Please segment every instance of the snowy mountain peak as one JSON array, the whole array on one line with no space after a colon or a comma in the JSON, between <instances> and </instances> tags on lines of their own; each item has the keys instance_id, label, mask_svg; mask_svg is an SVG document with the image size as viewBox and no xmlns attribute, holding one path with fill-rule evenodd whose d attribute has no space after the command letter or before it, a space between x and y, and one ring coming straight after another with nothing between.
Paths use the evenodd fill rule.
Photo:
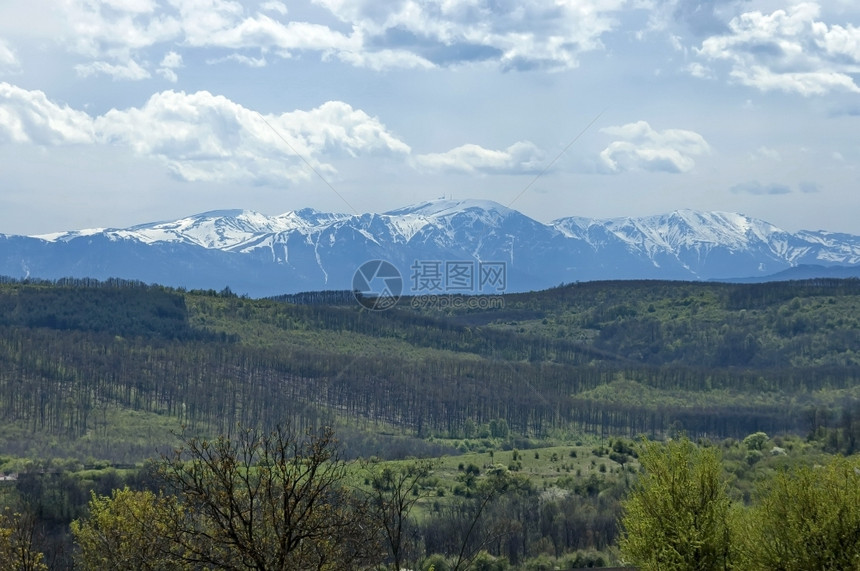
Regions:
<instances>
[{"instance_id":1,"label":"snowy mountain peak","mask_svg":"<svg viewBox=\"0 0 860 571\"><path fill-rule=\"evenodd\" d=\"M243 209L221 209L217 210L214 210L201 213L190 216L189 218L200 219L239 218L250 214L252 215L257 214L256 212Z\"/></svg>"},{"instance_id":2,"label":"snowy mountain peak","mask_svg":"<svg viewBox=\"0 0 860 571\"><path fill-rule=\"evenodd\" d=\"M216 210L190 216L178 220L138 225L126 230L115 231L116 236L136 238L145 243L164 242L180 242L193 244L208 248L223 249L233 247L256 235L279 231L277 220L252 210L232 209L230 210Z\"/></svg>"},{"instance_id":3,"label":"snowy mountain peak","mask_svg":"<svg viewBox=\"0 0 860 571\"><path fill-rule=\"evenodd\" d=\"M317 219L321 217L342 216L348 216L344 215L325 213L313 208L307 207L296 211L292 211L291 213L302 218L307 219Z\"/></svg>"},{"instance_id":4,"label":"snowy mountain peak","mask_svg":"<svg viewBox=\"0 0 860 571\"><path fill-rule=\"evenodd\" d=\"M569 237L578 237L588 240L590 229L607 230L623 241L633 244L646 242L652 245L670 249L698 244L718 244L726 246L743 247L753 241L768 241L773 235L786 234L783 230L767 222L736 213L716 211L711 212L685 209L680 209L667 214L652 215L639 218L627 217L600 219L577 217L569 217L555 220L552 224Z\"/></svg>"},{"instance_id":5,"label":"snowy mountain peak","mask_svg":"<svg viewBox=\"0 0 860 571\"><path fill-rule=\"evenodd\" d=\"M339 213L330 213L322 212L312 208L304 208L299 210L287 212L278 216L274 217L281 232L295 230L302 232L309 232L318 231L325 228L338 221L350 218L351 215Z\"/></svg>"},{"instance_id":6,"label":"snowy mountain peak","mask_svg":"<svg viewBox=\"0 0 860 571\"><path fill-rule=\"evenodd\" d=\"M758 235L762 235L780 231L777 227L765 221L746 216L738 213L718 211L676 210L668 218L682 221L692 229L697 230L704 228L716 227L731 228L737 231L745 233L751 231Z\"/></svg>"},{"instance_id":7,"label":"snowy mountain peak","mask_svg":"<svg viewBox=\"0 0 860 571\"><path fill-rule=\"evenodd\" d=\"M411 214L429 217L444 217L471 210L475 210L505 216L516 212L494 201L471 199L442 199L427 201L387 212L385 214L393 216L399 216Z\"/></svg>"},{"instance_id":8,"label":"snowy mountain peak","mask_svg":"<svg viewBox=\"0 0 860 571\"><path fill-rule=\"evenodd\" d=\"M570 216L545 225L494 201L439 199L378 214L355 215L323 212L309 208L269 216L250 210L216 210L174 220L143 224L125 229L93 229L0 240L0 275L53 278L69 276L103 278L120 277L187 287L221 288L227 283L236 291L259 295L326 289L349 289L357 263L383 258L395 264L404 276L411 276L415 260L505 262L508 291L539 289L565 282L601 279L713 279L770 275L798 265L860 265L860 236L820 231L787 232L765 221L736 213L681 210L652 216L597 219Z\"/></svg>"},{"instance_id":9,"label":"snowy mountain peak","mask_svg":"<svg viewBox=\"0 0 860 571\"><path fill-rule=\"evenodd\" d=\"M48 242L59 242L68 241L75 238L91 236L101 234L109 230L102 228L92 228L73 231L65 231L29 236L32 238L42 240Z\"/></svg>"},{"instance_id":10,"label":"snowy mountain peak","mask_svg":"<svg viewBox=\"0 0 860 571\"><path fill-rule=\"evenodd\" d=\"M692 246L696 244L718 244L739 248L744 248L755 242L767 242L775 235L786 232L767 222L736 213L716 211L708 212L692 210L679 210L667 215L642 218L642 224L657 231L661 238L674 247L685 246Z\"/></svg>"}]
</instances>

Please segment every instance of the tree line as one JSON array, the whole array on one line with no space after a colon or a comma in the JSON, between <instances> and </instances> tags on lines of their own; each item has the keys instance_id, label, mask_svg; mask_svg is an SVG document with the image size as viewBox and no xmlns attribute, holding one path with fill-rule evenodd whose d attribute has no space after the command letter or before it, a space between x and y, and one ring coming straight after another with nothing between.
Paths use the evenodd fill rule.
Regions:
<instances>
[{"instance_id":1,"label":"tree line","mask_svg":"<svg viewBox=\"0 0 860 571\"><path fill-rule=\"evenodd\" d=\"M771 291L721 284L578 284L550 292L513 296L502 321L470 326L450 317L405 311L374 313L352 306L298 305L240 298L227 292L184 292L140 284L73 282L54 284L11 283L0 286L0 418L35 431L74 439L108 433L108 410L119 409L164 415L180 424L227 433L238 423L260 422L269 427L288 418L304 429L345 418L358 427L393 426L417 436L465 437L471 428L502 419L514 433L537 438L560 429L612 434L660 436L680 427L694 437L739 437L752 432L806 432L816 409L835 406L860 380L860 367L847 356L857 344L856 314L844 311L857 301L852 281L807 286L775 285L771 311L808 320L807 332L782 339L783 361L760 363L765 340L751 324L737 329L716 312L734 291ZM593 317L595 311L609 311L592 342L555 335ZM596 388L612 386L619 378L647 389L634 398ZM770 323L771 312L754 316L731 313L737 322ZM746 365L715 366L713 358L723 352ZM509 323L517 315L533 318L527 330ZM666 395L682 395L687 401L665 404ZM116 451L115 459L128 461L136 453ZM676 354L666 363L649 356ZM624 312L611 310L623 302L631 307ZM724 403L725 395L750 395ZM353 341L371 349L355 351Z\"/></svg>"},{"instance_id":2,"label":"tree line","mask_svg":"<svg viewBox=\"0 0 860 571\"><path fill-rule=\"evenodd\" d=\"M618 504L624 489L597 477L582 481L571 478L551 495L502 465L470 466L461 471L462 493L440 498L434 480L435 460L412 460L394 465L368 460L345 462L331 429L299 431L280 426L269 431L237 427L231 438L184 435L180 446L123 477L110 470L94 482L80 479L81 469L49 462L22 475L15 487L17 501L0 519L0 569L318 569L322 570L430 568L442 570L507 569L545 560L549 554L594 567L608 561L605 552L617 535Z\"/></svg>"},{"instance_id":3,"label":"tree line","mask_svg":"<svg viewBox=\"0 0 860 571\"><path fill-rule=\"evenodd\" d=\"M677 423L694 435L738 436L757 431L806 431L808 408L801 402L775 399L734 409L731 405L679 408L646 401L633 404L579 396L620 376L663 391L682 390L699 391L706 383L711 390L759 390L767 394L800 394L818 387L831 391L855 386L860 369L782 369L769 371L766 378L756 371L728 371L686 368L626 368L599 366L572 368L561 364L438 358L404 361L395 356L333 354L324 348L285 346L261 349L236 343L117 338L111 334L0 326L0 414L5 420L25 423L31 430L72 437L109 430L103 419L107 406L170 415L177 423L195 427L207 425L220 432L229 432L232 425L257 421L270 425L291 416L308 427L328 418L333 409L360 425L381 422L399 426L421 437L432 435L463 436L468 422L480 425L502 418L515 433L540 437L554 429L573 428L606 434L660 434Z\"/></svg>"},{"instance_id":4,"label":"tree line","mask_svg":"<svg viewBox=\"0 0 860 571\"><path fill-rule=\"evenodd\" d=\"M282 427L267 431L239 427L231 438L186 436L180 446L149 464L140 477L105 481L66 516L70 535L64 551L46 542L43 510L56 509L60 479L45 487L44 480L58 471L41 472L20 489L21 504L0 514L0 554L7 569L79 568L192 569L467 569L550 569L564 562L584 567L621 563L644 569L855 569L860 552L860 468L855 457L832 456L789 459L778 444L802 446L756 432L735 443L694 442L683 436L663 442L614 440L601 454L637 460L638 470L625 471L624 480L592 476L563 478L550 488L539 488L527 477L498 464L464 466L458 479L461 492L443 500L435 494L433 459L392 464L343 461L330 428L301 433ZM755 493L741 498L732 477L734 460L723 458L722 449L752 467L766 456L787 459L743 478L756 480Z\"/></svg>"}]
</instances>

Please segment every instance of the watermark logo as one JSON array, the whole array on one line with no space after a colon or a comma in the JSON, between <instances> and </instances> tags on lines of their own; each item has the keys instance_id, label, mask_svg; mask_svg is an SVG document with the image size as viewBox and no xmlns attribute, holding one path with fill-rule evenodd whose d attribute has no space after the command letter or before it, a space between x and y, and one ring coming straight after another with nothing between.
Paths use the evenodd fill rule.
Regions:
<instances>
[{"instance_id":1,"label":"watermark logo","mask_svg":"<svg viewBox=\"0 0 860 571\"><path fill-rule=\"evenodd\" d=\"M403 285L403 279L398 269L392 263L382 260L371 260L361 265L356 271L353 278L353 291L357 302L368 309L380 311L388 309L396 305L402 293Z\"/></svg>"},{"instance_id":2,"label":"watermark logo","mask_svg":"<svg viewBox=\"0 0 860 571\"><path fill-rule=\"evenodd\" d=\"M507 268L505 262L479 262L466 260L458 261L426 260L416 260L410 268L413 295L418 294L456 293L467 294L475 294L484 293L488 290L493 293L501 293L505 291L507 286Z\"/></svg>"},{"instance_id":3,"label":"watermark logo","mask_svg":"<svg viewBox=\"0 0 860 571\"><path fill-rule=\"evenodd\" d=\"M475 295L475 296L455 294L423 294L412 297L410 306L415 309L431 309L442 310L451 309L458 310L462 309L471 310L504 309L505 305L504 295Z\"/></svg>"},{"instance_id":4,"label":"watermark logo","mask_svg":"<svg viewBox=\"0 0 860 571\"><path fill-rule=\"evenodd\" d=\"M396 305L402 294L411 296L412 308L468 309L504 308L503 294L507 287L507 266L505 262L458 260L415 260L410 267L410 291L403 292L403 279L397 268L387 261L375 260L362 264L355 273L353 280L353 290L357 301L363 306L372 310L386 310Z\"/></svg>"}]
</instances>

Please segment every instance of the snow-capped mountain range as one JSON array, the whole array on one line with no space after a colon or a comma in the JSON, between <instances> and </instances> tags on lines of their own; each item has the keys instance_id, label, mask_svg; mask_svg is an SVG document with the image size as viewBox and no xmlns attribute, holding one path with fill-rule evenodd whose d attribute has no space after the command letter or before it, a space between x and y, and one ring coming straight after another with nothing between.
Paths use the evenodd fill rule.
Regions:
<instances>
[{"instance_id":1,"label":"snow-capped mountain range","mask_svg":"<svg viewBox=\"0 0 860 571\"><path fill-rule=\"evenodd\" d=\"M272 217L248 210L211 211L173 221L144 224L124 229L93 229L34 236L0 235L0 275L55 279L61 277L126 278L190 288L220 289L228 285L235 292L258 296L326 289L352 289L355 270L367 260L389 260L403 276L403 294L538 290L565 282L601 279L672 279L701 280L768 276L799 265L860 266L860 236L822 231L787 232L769 223L735 213L682 210L662 215L601 220L569 216L544 224L492 201L439 199L379 214L351 215L304 209ZM504 281L480 284L481 264L504 268ZM472 265L474 281L468 282L462 268ZM460 267L457 277L445 273Z\"/></svg>"}]
</instances>

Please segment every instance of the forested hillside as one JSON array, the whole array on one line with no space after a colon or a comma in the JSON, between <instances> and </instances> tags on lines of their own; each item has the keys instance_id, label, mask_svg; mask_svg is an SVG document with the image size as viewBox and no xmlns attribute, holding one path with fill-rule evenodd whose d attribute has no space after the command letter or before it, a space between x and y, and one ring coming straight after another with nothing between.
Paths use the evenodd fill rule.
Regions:
<instances>
[{"instance_id":1,"label":"forested hillside","mask_svg":"<svg viewBox=\"0 0 860 571\"><path fill-rule=\"evenodd\" d=\"M4 424L2 448L7 452L105 458L127 462L149 457L180 425L205 432L229 434L237 424L269 426L290 419L297 428L333 423L354 453L387 446L367 436L382 432L421 437L476 437L501 427L520 437L589 433L657 436L679 429L693 436L740 437L757 431L806 433L819 426L838 425L842 408L860 395L860 280L823 280L749 285L669 282L592 282L503 297L504 307L490 310L414 309L409 298L387 312L369 312L337 295L308 295L292 301L246 299L227 291L181 291L120 281L99 282L20 283L8 280L0 286L0 418Z\"/></svg>"}]
</instances>

